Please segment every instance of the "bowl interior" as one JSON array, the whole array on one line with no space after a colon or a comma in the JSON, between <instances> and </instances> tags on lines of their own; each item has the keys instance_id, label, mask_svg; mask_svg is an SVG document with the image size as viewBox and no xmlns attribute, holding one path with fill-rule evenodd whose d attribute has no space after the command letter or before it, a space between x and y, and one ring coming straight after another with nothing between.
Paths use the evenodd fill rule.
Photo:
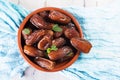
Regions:
<instances>
[{"instance_id":1,"label":"bowl interior","mask_svg":"<svg viewBox=\"0 0 120 80\"><path fill-rule=\"evenodd\" d=\"M70 17L75 25L76 25L77 29L79 32L81 39L83 37L82 30L79 23L78 22L73 15L66 11L58 8L52 7L44 7L46 8L41 8L31 13L24 19L19 28L18 33L18 45L20 52L23 57L30 65L39 70L46 71L46 72L50 72L59 71L64 69L68 67L77 60L78 57L80 53L81 52L77 51L73 58L71 60L60 63L56 65L54 69L50 70L45 69L39 66L28 58L28 56L24 54L23 49L23 44L22 46L23 43L22 34L21 34L23 29L28 21L32 15L36 14L36 13L48 10L55 10L60 12Z\"/></svg>"}]
</instances>

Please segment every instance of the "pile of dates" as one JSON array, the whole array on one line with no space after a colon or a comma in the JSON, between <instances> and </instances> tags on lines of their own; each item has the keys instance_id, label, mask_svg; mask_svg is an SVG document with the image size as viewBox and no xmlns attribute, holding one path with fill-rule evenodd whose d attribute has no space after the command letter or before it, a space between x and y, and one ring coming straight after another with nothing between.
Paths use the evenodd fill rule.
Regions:
<instances>
[{"instance_id":1,"label":"pile of dates","mask_svg":"<svg viewBox=\"0 0 120 80\"><path fill-rule=\"evenodd\" d=\"M56 65L62 62L70 60L72 58L73 58L77 51L80 51L84 53L88 53L90 50L92 46L91 43L84 39L80 37L79 33L80 33L77 29L75 24L73 22L70 17L58 11L52 10L48 10L44 11L37 13L30 17L29 21L26 24L23 30L22 31L23 44L24 53L34 62L45 69L51 70L55 68Z\"/></svg>"}]
</instances>

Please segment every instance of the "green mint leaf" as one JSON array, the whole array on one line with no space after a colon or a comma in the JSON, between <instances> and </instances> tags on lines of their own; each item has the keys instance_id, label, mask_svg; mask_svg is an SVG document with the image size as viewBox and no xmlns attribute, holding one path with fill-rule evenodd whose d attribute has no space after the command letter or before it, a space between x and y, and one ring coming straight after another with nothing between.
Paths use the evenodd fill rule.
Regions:
<instances>
[{"instance_id":1,"label":"green mint leaf","mask_svg":"<svg viewBox=\"0 0 120 80\"><path fill-rule=\"evenodd\" d=\"M54 45L52 45L51 47L52 48L50 49L55 51L59 49Z\"/></svg>"},{"instance_id":2,"label":"green mint leaf","mask_svg":"<svg viewBox=\"0 0 120 80\"><path fill-rule=\"evenodd\" d=\"M47 48L47 51L48 55L51 51L55 51L59 49L54 45L53 45L49 48Z\"/></svg>"},{"instance_id":3,"label":"green mint leaf","mask_svg":"<svg viewBox=\"0 0 120 80\"><path fill-rule=\"evenodd\" d=\"M55 24L52 29L53 31L57 32L61 32L62 30L61 26L60 28L58 24Z\"/></svg>"},{"instance_id":4,"label":"green mint leaf","mask_svg":"<svg viewBox=\"0 0 120 80\"><path fill-rule=\"evenodd\" d=\"M51 48L47 48L47 53L49 54L51 52Z\"/></svg>"},{"instance_id":5,"label":"green mint leaf","mask_svg":"<svg viewBox=\"0 0 120 80\"><path fill-rule=\"evenodd\" d=\"M30 34L30 29L28 28L24 28L23 31L24 34Z\"/></svg>"}]
</instances>

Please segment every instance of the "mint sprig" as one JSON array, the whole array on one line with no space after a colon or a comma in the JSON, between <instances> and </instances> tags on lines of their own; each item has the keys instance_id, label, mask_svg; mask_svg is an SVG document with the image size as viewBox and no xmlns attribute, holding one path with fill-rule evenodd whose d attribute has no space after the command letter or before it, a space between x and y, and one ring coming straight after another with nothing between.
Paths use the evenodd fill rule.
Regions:
<instances>
[{"instance_id":1,"label":"mint sprig","mask_svg":"<svg viewBox=\"0 0 120 80\"><path fill-rule=\"evenodd\" d=\"M57 32L61 32L62 30L61 26L60 28L58 24L55 24L52 28L53 31Z\"/></svg>"},{"instance_id":2,"label":"mint sprig","mask_svg":"<svg viewBox=\"0 0 120 80\"><path fill-rule=\"evenodd\" d=\"M51 48L47 48L47 53L49 54L51 52Z\"/></svg>"},{"instance_id":3,"label":"mint sprig","mask_svg":"<svg viewBox=\"0 0 120 80\"><path fill-rule=\"evenodd\" d=\"M30 31L31 32L29 28L24 28L23 31L23 33L28 35L29 33L30 35Z\"/></svg>"},{"instance_id":4,"label":"mint sprig","mask_svg":"<svg viewBox=\"0 0 120 80\"><path fill-rule=\"evenodd\" d=\"M49 48L47 48L47 51L48 55L51 51L55 51L59 49L54 45L53 45Z\"/></svg>"}]
</instances>

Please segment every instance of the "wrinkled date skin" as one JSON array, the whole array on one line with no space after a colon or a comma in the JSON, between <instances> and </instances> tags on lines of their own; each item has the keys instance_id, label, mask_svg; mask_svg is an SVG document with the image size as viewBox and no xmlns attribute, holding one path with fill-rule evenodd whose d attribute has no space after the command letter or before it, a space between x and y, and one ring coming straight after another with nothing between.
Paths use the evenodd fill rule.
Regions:
<instances>
[{"instance_id":1,"label":"wrinkled date skin","mask_svg":"<svg viewBox=\"0 0 120 80\"><path fill-rule=\"evenodd\" d=\"M64 33L67 38L70 39L74 37L79 37L79 33L77 31L74 27L69 27L71 28L67 28Z\"/></svg>"},{"instance_id":2,"label":"wrinkled date skin","mask_svg":"<svg viewBox=\"0 0 120 80\"><path fill-rule=\"evenodd\" d=\"M44 18L47 17L48 17L48 13L45 11L41 12L40 11L39 15Z\"/></svg>"},{"instance_id":3,"label":"wrinkled date skin","mask_svg":"<svg viewBox=\"0 0 120 80\"><path fill-rule=\"evenodd\" d=\"M41 57L36 57L35 62L40 66L46 69L51 70L55 67L55 62L52 61Z\"/></svg>"},{"instance_id":4,"label":"wrinkled date skin","mask_svg":"<svg viewBox=\"0 0 120 80\"><path fill-rule=\"evenodd\" d=\"M42 38L45 34L45 30L38 30L34 31L32 34L31 32L31 36L30 34L26 40L26 44L28 45L32 45Z\"/></svg>"},{"instance_id":5,"label":"wrinkled date skin","mask_svg":"<svg viewBox=\"0 0 120 80\"><path fill-rule=\"evenodd\" d=\"M47 28L45 29L51 30L53 28L54 24L52 23L47 23Z\"/></svg>"},{"instance_id":6,"label":"wrinkled date skin","mask_svg":"<svg viewBox=\"0 0 120 80\"><path fill-rule=\"evenodd\" d=\"M57 61L59 62L63 62L70 59L75 55L73 54L75 53L71 52L62 58Z\"/></svg>"},{"instance_id":7,"label":"wrinkled date skin","mask_svg":"<svg viewBox=\"0 0 120 80\"><path fill-rule=\"evenodd\" d=\"M48 55L48 56L50 59L51 60L57 60L62 58L68 54L68 53L72 52L72 49L70 47L66 46L65 46L61 48L59 48L59 49L55 51L51 51Z\"/></svg>"},{"instance_id":8,"label":"wrinkled date skin","mask_svg":"<svg viewBox=\"0 0 120 80\"><path fill-rule=\"evenodd\" d=\"M71 20L71 18L57 11L52 10L51 12L50 10L49 18L52 20L56 21L60 23L66 24L70 22Z\"/></svg>"},{"instance_id":9,"label":"wrinkled date skin","mask_svg":"<svg viewBox=\"0 0 120 80\"><path fill-rule=\"evenodd\" d=\"M46 34L45 35L49 37L51 39L53 39L54 32L51 30L46 30Z\"/></svg>"},{"instance_id":10,"label":"wrinkled date skin","mask_svg":"<svg viewBox=\"0 0 120 80\"><path fill-rule=\"evenodd\" d=\"M78 50L85 53L88 53L92 47L92 44L86 40L81 38L72 38L70 41L73 46Z\"/></svg>"},{"instance_id":11,"label":"wrinkled date skin","mask_svg":"<svg viewBox=\"0 0 120 80\"><path fill-rule=\"evenodd\" d=\"M60 37L63 33L64 32L55 32L54 35L55 39L56 38Z\"/></svg>"},{"instance_id":12,"label":"wrinkled date skin","mask_svg":"<svg viewBox=\"0 0 120 80\"><path fill-rule=\"evenodd\" d=\"M44 57L45 56L43 51L41 51L31 46L25 45L24 48L24 53L30 56L35 57L39 56L40 57Z\"/></svg>"},{"instance_id":13,"label":"wrinkled date skin","mask_svg":"<svg viewBox=\"0 0 120 80\"><path fill-rule=\"evenodd\" d=\"M61 32L55 32L54 35L55 38L61 37L66 29L67 29L67 26L59 26L63 29L62 30Z\"/></svg>"},{"instance_id":14,"label":"wrinkled date skin","mask_svg":"<svg viewBox=\"0 0 120 80\"><path fill-rule=\"evenodd\" d=\"M46 30L46 34L38 43L38 49L43 50L45 50L50 47L52 43L53 31L49 30Z\"/></svg>"},{"instance_id":15,"label":"wrinkled date skin","mask_svg":"<svg viewBox=\"0 0 120 80\"><path fill-rule=\"evenodd\" d=\"M59 47L63 46L66 42L64 38L60 37L61 38L57 38L52 41L52 45L54 45L59 48Z\"/></svg>"},{"instance_id":16,"label":"wrinkled date skin","mask_svg":"<svg viewBox=\"0 0 120 80\"><path fill-rule=\"evenodd\" d=\"M38 45L38 49L43 50L45 50L50 47L52 43L51 39L47 36L45 36L39 41Z\"/></svg>"},{"instance_id":17,"label":"wrinkled date skin","mask_svg":"<svg viewBox=\"0 0 120 80\"><path fill-rule=\"evenodd\" d=\"M62 29L63 34L64 32L64 31L69 27L65 26L60 26Z\"/></svg>"},{"instance_id":18,"label":"wrinkled date skin","mask_svg":"<svg viewBox=\"0 0 120 80\"><path fill-rule=\"evenodd\" d=\"M30 19L30 22L35 26L38 28L42 29L46 29L47 28L47 24L42 17L37 14L33 15Z\"/></svg>"}]
</instances>

